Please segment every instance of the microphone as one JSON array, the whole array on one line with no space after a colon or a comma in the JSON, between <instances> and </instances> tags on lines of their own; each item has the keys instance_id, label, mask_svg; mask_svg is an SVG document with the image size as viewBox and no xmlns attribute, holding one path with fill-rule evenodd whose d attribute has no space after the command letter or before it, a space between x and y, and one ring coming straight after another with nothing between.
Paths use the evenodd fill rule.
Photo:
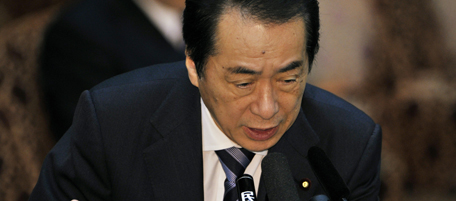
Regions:
<instances>
[{"instance_id":1,"label":"microphone","mask_svg":"<svg viewBox=\"0 0 456 201\"><path fill-rule=\"evenodd\" d=\"M292 174L287 160L285 156L280 153L268 153L261 163L262 171L262 178L264 182L266 189L267 194L269 201L300 201L296 185L293 180Z\"/></svg>"},{"instance_id":2,"label":"microphone","mask_svg":"<svg viewBox=\"0 0 456 201\"><path fill-rule=\"evenodd\" d=\"M314 146L309 149L308 154L308 160L315 174L327 193L328 193L332 201L347 201L350 191L344 181L335 168L325 153L321 148Z\"/></svg>"},{"instance_id":3,"label":"microphone","mask_svg":"<svg viewBox=\"0 0 456 201\"><path fill-rule=\"evenodd\" d=\"M308 201L330 201L330 199L325 195L317 195L313 197Z\"/></svg>"},{"instance_id":4,"label":"microphone","mask_svg":"<svg viewBox=\"0 0 456 201\"><path fill-rule=\"evenodd\" d=\"M257 200L256 198L254 182L252 175L245 174L244 175L240 177L236 180L236 184L238 192L238 200L241 201L253 201Z\"/></svg>"}]
</instances>

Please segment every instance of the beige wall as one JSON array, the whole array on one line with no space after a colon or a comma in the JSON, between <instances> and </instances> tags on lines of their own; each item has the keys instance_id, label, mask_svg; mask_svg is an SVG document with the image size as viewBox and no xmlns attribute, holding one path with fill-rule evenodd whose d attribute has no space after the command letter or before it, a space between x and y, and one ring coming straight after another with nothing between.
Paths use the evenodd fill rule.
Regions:
<instances>
[{"instance_id":1,"label":"beige wall","mask_svg":"<svg viewBox=\"0 0 456 201\"><path fill-rule=\"evenodd\" d=\"M343 90L357 84L361 81L363 71L364 61L363 57L366 46L373 32L372 20L369 1L349 0L344 1L320 0L321 31L320 50L316 58L316 62L309 78L309 82L340 94Z\"/></svg>"},{"instance_id":2,"label":"beige wall","mask_svg":"<svg viewBox=\"0 0 456 201\"><path fill-rule=\"evenodd\" d=\"M393 201L416 200L456 200L456 138L456 58L456 0L370 0L366 1L348 0L342 1L320 0L321 14L321 47L316 59L316 64L309 78L309 82L326 89L350 101L373 117L375 121L381 124L383 131L382 172L382 200Z\"/></svg>"},{"instance_id":3,"label":"beige wall","mask_svg":"<svg viewBox=\"0 0 456 201\"><path fill-rule=\"evenodd\" d=\"M453 53L454 55L456 52L456 1L452 0L435 0L436 9L442 24L445 32L444 36L446 37L446 41L449 47Z\"/></svg>"},{"instance_id":4,"label":"beige wall","mask_svg":"<svg viewBox=\"0 0 456 201\"><path fill-rule=\"evenodd\" d=\"M361 84L366 63L366 54L369 54L370 42L375 32L375 20L373 17L372 0L365 1L353 0L338 1L330 0L320 0L321 29L320 50L316 58L316 62L310 75L308 82L320 86L344 97L349 96L354 87ZM434 0L436 12L445 31L444 35L450 50L456 54L456 1L452 0Z\"/></svg>"}]
</instances>

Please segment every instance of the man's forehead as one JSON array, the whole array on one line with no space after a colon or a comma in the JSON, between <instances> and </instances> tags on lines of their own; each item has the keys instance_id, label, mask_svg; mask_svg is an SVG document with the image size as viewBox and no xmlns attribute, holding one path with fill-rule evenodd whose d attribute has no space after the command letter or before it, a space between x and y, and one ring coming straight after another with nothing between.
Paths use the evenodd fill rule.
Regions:
<instances>
[{"instance_id":1,"label":"man's forehead","mask_svg":"<svg viewBox=\"0 0 456 201\"><path fill-rule=\"evenodd\" d=\"M276 73L288 71L283 69L292 65L294 69L302 66L306 59L305 36L305 29L302 20L294 20L281 24L267 24L242 15L239 11L233 10L224 14L221 19L217 28L214 47L216 52L208 58L213 62L219 63L215 66L223 67L225 73L230 74L259 75L265 70Z\"/></svg>"},{"instance_id":2,"label":"man's forehead","mask_svg":"<svg viewBox=\"0 0 456 201\"><path fill-rule=\"evenodd\" d=\"M295 29L300 28L299 32L305 44L305 27L304 20L300 17L295 17L286 22L282 23L278 23L270 22L262 20L258 20L256 17L252 16L246 12L241 12L240 9L234 8L229 8L222 14L218 23L216 27L215 36L215 46L217 50L217 48L223 40L230 40L244 38L247 36L253 36L254 39L257 35L252 34L255 30L270 30L276 27L281 27L280 30L287 29ZM225 33L235 33L236 35L229 37L222 37L227 35L229 35ZM242 27L247 28L247 29L242 30ZM234 32L241 30L243 32ZM263 54L266 52L262 52Z\"/></svg>"}]
</instances>

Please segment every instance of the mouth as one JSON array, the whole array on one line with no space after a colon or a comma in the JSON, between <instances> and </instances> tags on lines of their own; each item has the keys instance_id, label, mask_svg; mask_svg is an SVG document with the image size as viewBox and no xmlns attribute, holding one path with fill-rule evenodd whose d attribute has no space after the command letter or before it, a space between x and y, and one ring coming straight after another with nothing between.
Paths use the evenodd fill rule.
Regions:
<instances>
[{"instance_id":1,"label":"mouth","mask_svg":"<svg viewBox=\"0 0 456 201\"><path fill-rule=\"evenodd\" d=\"M243 127L244 132L248 135L248 137L254 140L259 141L264 141L269 139L275 135L277 131L279 126L275 126L275 127L264 129L253 128L247 127Z\"/></svg>"}]
</instances>

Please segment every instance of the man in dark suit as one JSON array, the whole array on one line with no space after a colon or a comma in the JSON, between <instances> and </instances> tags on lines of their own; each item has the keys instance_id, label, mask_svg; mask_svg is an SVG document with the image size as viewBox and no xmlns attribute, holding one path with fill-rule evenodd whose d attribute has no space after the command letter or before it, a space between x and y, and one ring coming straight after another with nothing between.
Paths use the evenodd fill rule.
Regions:
<instances>
[{"instance_id":1,"label":"man in dark suit","mask_svg":"<svg viewBox=\"0 0 456 201\"><path fill-rule=\"evenodd\" d=\"M51 128L57 139L68 129L71 123L78 98L82 92L111 77L134 69L155 64L172 62L181 60L185 58L181 29L181 19L182 11L185 5L183 0L78 0L66 6L49 26L44 37L40 62L43 85L46 101L46 105L49 111Z\"/></svg>"},{"instance_id":2,"label":"man in dark suit","mask_svg":"<svg viewBox=\"0 0 456 201\"><path fill-rule=\"evenodd\" d=\"M381 129L365 114L350 104L327 92L306 83L306 78L318 48L318 33L319 29L318 2L314 0L281 1L275 0L263 1L187 0L187 7L184 13L184 36L187 46L187 61L148 67L118 76L102 83L81 95L72 126L47 156L38 182L31 196L31 200L226 200L233 190L223 184L230 182L229 167L219 152L231 148L255 153L244 172L253 176L258 200L268 200L268 190L264 183L260 163L267 153L280 152L286 156L300 200L307 200L318 194L325 194L323 187L312 170L307 157L309 148L316 146L325 151L351 191L349 200L377 200L380 186L379 176L381 143ZM304 189L297 189L303 179L313 184Z\"/></svg>"}]
</instances>

